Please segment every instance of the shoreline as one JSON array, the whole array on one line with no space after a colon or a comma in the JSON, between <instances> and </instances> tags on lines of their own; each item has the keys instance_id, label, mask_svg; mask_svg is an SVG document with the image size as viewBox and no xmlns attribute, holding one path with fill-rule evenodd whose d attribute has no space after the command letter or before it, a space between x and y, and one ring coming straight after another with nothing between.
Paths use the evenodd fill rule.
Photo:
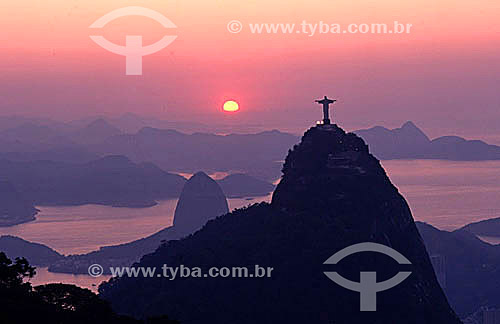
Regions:
<instances>
[{"instance_id":1,"label":"shoreline","mask_svg":"<svg viewBox=\"0 0 500 324\"><path fill-rule=\"evenodd\" d=\"M16 219L15 221L9 222L4 222L0 220L0 228L6 228L31 222L37 220L36 215L39 214L40 210L36 208L36 211L28 218L20 220L21 219Z\"/></svg>"}]
</instances>

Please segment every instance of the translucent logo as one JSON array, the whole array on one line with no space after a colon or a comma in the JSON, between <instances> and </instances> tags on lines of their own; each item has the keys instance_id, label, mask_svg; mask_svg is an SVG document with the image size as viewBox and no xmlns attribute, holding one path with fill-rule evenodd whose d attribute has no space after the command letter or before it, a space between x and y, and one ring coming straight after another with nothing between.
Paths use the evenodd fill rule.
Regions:
<instances>
[{"instance_id":1,"label":"translucent logo","mask_svg":"<svg viewBox=\"0 0 500 324\"><path fill-rule=\"evenodd\" d=\"M90 38L101 47L113 53L120 55L125 56L126 60L126 75L142 75L142 57L148 55L155 53L163 49L172 43L178 36L167 35L155 43L147 46L143 46L142 41L142 36L133 36L127 35L125 45L123 46L112 43L102 36L91 35ZM94 22L89 28L98 29L103 27L110 22L118 18L128 16L142 16L150 18L158 22L165 28L178 28L173 22L160 13L147 8L135 6L131 6L114 10L103 16Z\"/></svg>"},{"instance_id":2,"label":"translucent logo","mask_svg":"<svg viewBox=\"0 0 500 324\"><path fill-rule=\"evenodd\" d=\"M380 282L376 282L376 272L360 272L360 282L353 282L343 277L336 272L323 272L327 277L339 285L350 290L360 292L360 311L376 311L376 296L377 292L388 290L398 285L411 275L411 272L400 272L390 279ZM336 253L326 260L323 264L336 264L349 255L361 252L378 252L390 256L400 264L412 264L409 260L401 254L393 249L384 245L371 242L366 242L350 246Z\"/></svg>"}]
</instances>

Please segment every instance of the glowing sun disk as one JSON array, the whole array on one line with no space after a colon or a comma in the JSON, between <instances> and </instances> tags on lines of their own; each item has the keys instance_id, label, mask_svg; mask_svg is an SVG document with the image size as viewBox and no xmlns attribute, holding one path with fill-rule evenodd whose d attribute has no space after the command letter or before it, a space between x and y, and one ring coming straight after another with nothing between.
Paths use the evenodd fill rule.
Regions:
<instances>
[{"instance_id":1,"label":"glowing sun disk","mask_svg":"<svg viewBox=\"0 0 500 324\"><path fill-rule=\"evenodd\" d=\"M226 101L223 106L223 110L229 112L234 112L239 110L239 106L237 102L236 101L228 100L230 101Z\"/></svg>"}]
</instances>

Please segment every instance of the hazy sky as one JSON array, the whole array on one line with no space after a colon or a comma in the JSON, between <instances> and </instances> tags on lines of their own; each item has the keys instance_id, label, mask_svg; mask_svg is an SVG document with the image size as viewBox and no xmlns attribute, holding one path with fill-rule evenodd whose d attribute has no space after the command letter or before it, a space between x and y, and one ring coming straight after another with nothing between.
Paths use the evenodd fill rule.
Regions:
<instances>
[{"instance_id":1,"label":"hazy sky","mask_svg":"<svg viewBox=\"0 0 500 324\"><path fill-rule=\"evenodd\" d=\"M302 128L321 118L320 108L312 101L326 94L339 100L334 118L348 129L375 125L398 126L406 120L413 120L432 135L453 133L484 138L500 134L500 0L432 0L410 1L393 0L281 1L264 0L232 1L185 0L181 1L155 0L127 1L103 0L30 0L14 1L0 0L0 63L0 115L25 114L68 120L90 115L114 115L130 112L175 120L193 120L206 123L259 123L283 129ZM414 24L410 34L317 34L311 37L305 34L251 34L248 23L294 23L298 25L304 20L310 23L342 24L385 23L392 26L393 21ZM99 33L114 43L125 44L125 35L142 35L145 44L154 43L166 34L179 36L172 44L159 52L143 58L143 76L125 76L125 57L105 51L88 37ZM140 5L160 12L177 25L178 29L165 29L156 21L143 17L121 17L97 32L88 28L96 19L113 10L130 5ZM241 109L237 114L222 113L221 106L227 98L240 102ZM227 23L235 18L243 23L242 33L234 34L227 32Z\"/></svg>"}]
</instances>

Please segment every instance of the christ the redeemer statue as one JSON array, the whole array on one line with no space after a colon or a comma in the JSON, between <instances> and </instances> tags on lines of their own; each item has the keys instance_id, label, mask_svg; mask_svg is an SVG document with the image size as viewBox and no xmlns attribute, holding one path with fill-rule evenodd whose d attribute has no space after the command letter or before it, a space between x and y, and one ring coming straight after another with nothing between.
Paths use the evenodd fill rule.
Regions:
<instances>
[{"instance_id":1,"label":"christ the redeemer statue","mask_svg":"<svg viewBox=\"0 0 500 324\"><path fill-rule=\"evenodd\" d=\"M324 115L323 124L328 125L326 124L331 124L331 122L329 118L329 105L332 104L338 100L332 99L328 99L327 96L324 96L324 98L320 100L315 100L315 102L323 105L323 111Z\"/></svg>"}]
</instances>

